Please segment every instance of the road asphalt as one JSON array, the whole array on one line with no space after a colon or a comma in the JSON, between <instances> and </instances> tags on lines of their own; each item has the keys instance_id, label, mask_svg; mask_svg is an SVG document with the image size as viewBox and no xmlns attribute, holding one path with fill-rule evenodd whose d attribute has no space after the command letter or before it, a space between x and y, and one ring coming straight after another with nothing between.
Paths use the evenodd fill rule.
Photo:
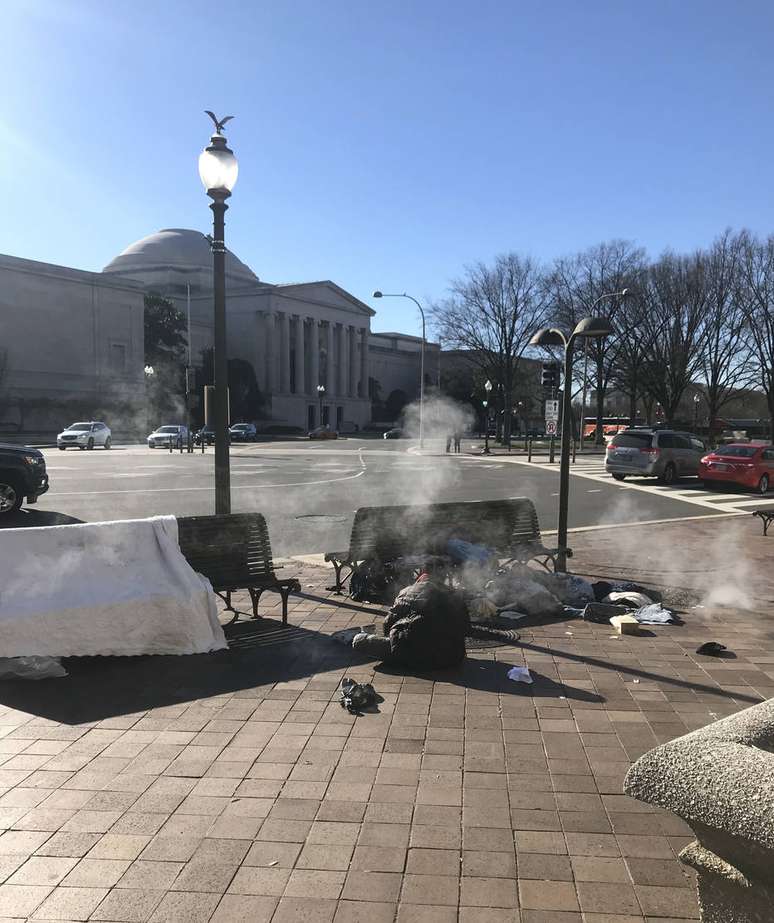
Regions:
<instances>
[{"instance_id":1,"label":"road asphalt","mask_svg":"<svg viewBox=\"0 0 774 923\"><path fill-rule=\"evenodd\" d=\"M534 500L544 532L555 529L558 504L558 467L542 459L529 465L523 457L481 457L479 441L464 442L462 455L446 455L443 444L426 446L422 455L411 441L382 441L355 438L332 442L277 442L231 446L232 511L261 511L267 516L275 555L310 554L346 547L354 511L360 506L503 498L525 496ZM213 450L182 455L139 445L87 452L44 449L52 488L37 504L3 525L25 526L57 521L95 521L166 514L189 515L214 513ZM590 457L577 461L571 480L570 527L578 529L603 525L685 519L749 510L762 501L743 495L709 495L691 478L669 489L650 481L616 483L604 474L602 459Z\"/></svg>"}]
</instances>

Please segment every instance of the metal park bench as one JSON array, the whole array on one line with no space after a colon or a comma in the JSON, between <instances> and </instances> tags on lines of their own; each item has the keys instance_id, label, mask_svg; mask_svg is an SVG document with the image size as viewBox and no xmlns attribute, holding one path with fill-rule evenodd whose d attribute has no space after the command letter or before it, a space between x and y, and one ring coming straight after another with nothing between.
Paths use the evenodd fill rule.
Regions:
<instances>
[{"instance_id":1,"label":"metal park bench","mask_svg":"<svg viewBox=\"0 0 774 923\"><path fill-rule=\"evenodd\" d=\"M763 527L763 532L764 536L767 535L769 527L774 520L774 508L755 510L752 515L761 519Z\"/></svg>"},{"instance_id":2,"label":"metal park bench","mask_svg":"<svg viewBox=\"0 0 774 923\"><path fill-rule=\"evenodd\" d=\"M392 563L402 558L443 554L448 539L455 538L488 547L508 563L536 561L549 569L549 564L555 568L555 559L559 549L546 547L542 543L538 518L534 505L527 497L501 500L457 502L402 506L362 507L355 512L348 550L325 553L325 561L333 564L335 572L335 590L340 593L346 580L359 565L373 561ZM349 574L342 580L343 568L349 568Z\"/></svg>"},{"instance_id":3,"label":"metal park bench","mask_svg":"<svg viewBox=\"0 0 774 923\"><path fill-rule=\"evenodd\" d=\"M231 604L231 595L234 591L247 590L250 594L254 619L258 617L258 601L265 590L277 591L282 597L282 622L287 625L287 602L290 593L300 591L299 581L294 578L280 578L275 573L268 531L264 516L258 513L178 517L178 532L180 549L192 568L209 579L215 592L223 599L228 610L234 613L233 622L237 620L240 613Z\"/></svg>"}]
</instances>

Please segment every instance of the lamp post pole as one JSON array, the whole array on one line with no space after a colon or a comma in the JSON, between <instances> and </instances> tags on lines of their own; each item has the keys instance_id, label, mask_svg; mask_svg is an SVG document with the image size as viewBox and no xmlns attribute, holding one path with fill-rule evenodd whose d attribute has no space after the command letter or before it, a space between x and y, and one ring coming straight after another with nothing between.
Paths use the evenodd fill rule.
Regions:
<instances>
[{"instance_id":1,"label":"lamp post pole","mask_svg":"<svg viewBox=\"0 0 774 923\"><path fill-rule=\"evenodd\" d=\"M210 207L213 213L213 234L211 244L213 259L214 321L214 386L215 422L214 426L215 444L215 514L227 514L231 512L229 451L228 440L228 402L226 322L225 245L224 239L226 202L237 180L238 164L233 152L228 148L222 131L224 124L233 117L228 116L220 120L211 112L207 111L215 126L215 132L199 158L199 174L208 196L213 200Z\"/></svg>"},{"instance_id":2,"label":"lamp post pole","mask_svg":"<svg viewBox=\"0 0 774 923\"><path fill-rule=\"evenodd\" d=\"M419 449L422 450L423 446L424 391L425 387L425 376L424 372L425 362L426 332L426 324L425 315L422 307L418 300L412 296L405 293L384 293L379 290L373 292L373 298L394 297L401 297L413 301L420 313L422 322L422 335L420 361L420 380L419 399L420 403L419 424Z\"/></svg>"},{"instance_id":3,"label":"lamp post pole","mask_svg":"<svg viewBox=\"0 0 774 923\"><path fill-rule=\"evenodd\" d=\"M489 421L488 404L488 400L482 401L482 405L484 409L485 437L485 446L483 454L487 455L491 453L489 452L488 435Z\"/></svg>"},{"instance_id":4,"label":"lamp post pole","mask_svg":"<svg viewBox=\"0 0 774 923\"><path fill-rule=\"evenodd\" d=\"M571 388L573 364L573 349L577 338L593 338L598 339L609 335L614 330L607 318L586 317L578 323L569 338L561 330L554 328L544 328L536 332L530 340L530 346L561 346L564 350L564 388L562 402L562 426L560 450L560 476L558 530L558 552L556 558L556 571L566 571L567 559L570 555L567 545L570 456L570 442L572 434Z\"/></svg>"},{"instance_id":5,"label":"lamp post pole","mask_svg":"<svg viewBox=\"0 0 774 923\"><path fill-rule=\"evenodd\" d=\"M323 425L323 400L325 392L325 385L319 384L317 388L319 403L319 426L322 427Z\"/></svg>"}]
</instances>

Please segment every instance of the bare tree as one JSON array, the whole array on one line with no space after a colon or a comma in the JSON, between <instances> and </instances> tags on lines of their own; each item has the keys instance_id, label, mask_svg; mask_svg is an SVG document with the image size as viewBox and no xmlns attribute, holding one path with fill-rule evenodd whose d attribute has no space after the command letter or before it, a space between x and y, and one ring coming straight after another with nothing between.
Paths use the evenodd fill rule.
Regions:
<instances>
[{"instance_id":1,"label":"bare tree","mask_svg":"<svg viewBox=\"0 0 774 923\"><path fill-rule=\"evenodd\" d=\"M766 396L770 419L771 432L774 437L774 235L761 242L747 231L741 234L741 250L743 285L740 290L746 327L751 348L750 370Z\"/></svg>"},{"instance_id":2,"label":"bare tree","mask_svg":"<svg viewBox=\"0 0 774 923\"><path fill-rule=\"evenodd\" d=\"M548 288L553 304L552 308L556 324L570 332L581 318L593 315L607 318L617 331L623 308L624 299L606 299L597 303L601 297L626 288L636 288L643 273L646 259L644 250L625 240L614 240L590 248L574 256L557 260L548 278ZM619 364L620 334L617 332L607 338L591 340L587 346L591 370L591 385L595 393L596 417L596 444L603 444L603 423L605 398ZM570 392L572 383L565 383L565 388Z\"/></svg>"},{"instance_id":3,"label":"bare tree","mask_svg":"<svg viewBox=\"0 0 774 923\"><path fill-rule=\"evenodd\" d=\"M676 412L685 391L701 367L701 349L703 344L707 291L704 262L699 254L689 257L679 256L667 251L650 269L647 284L643 290L647 309L643 317L643 337L649 344L649 357L643 367L645 391L661 405L668 425L673 425Z\"/></svg>"},{"instance_id":4,"label":"bare tree","mask_svg":"<svg viewBox=\"0 0 774 923\"><path fill-rule=\"evenodd\" d=\"M515 253L509 253L497 257L491 266L480 262L466 268L464 276L454 281L450 288L450 297L431 309L435 326L448 347L467 351L471 361L485 376L502 389L504 420L503 441L510 446L511 411L518 374L518 366L533 333L545 324L547 315L545 290L540 267L531 259Z\"/></svg>"},{"instance_id":5,"label":"bare tree","mask_svg":"<svg viewBox=\"0 0 774 923\"><path fill-rule=\"evenodd\" d=\"M706 292L703 336L698 370L703 384L702 393L708 409L708 439L714 445L714 435L720 411L735 396L735 392L750 381L748 333L742 295L742 237L727 230L700 258L704 264L704 281Z\"/></svg>"}]
</instances>

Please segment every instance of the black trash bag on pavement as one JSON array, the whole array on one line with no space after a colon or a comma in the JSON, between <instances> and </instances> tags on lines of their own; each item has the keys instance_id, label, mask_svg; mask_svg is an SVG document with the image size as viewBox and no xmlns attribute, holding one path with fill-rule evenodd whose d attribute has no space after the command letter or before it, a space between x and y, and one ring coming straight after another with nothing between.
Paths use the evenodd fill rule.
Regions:
<instances>
[{"instance_id":1,"label":"black trash bag on pavement","mask_svg":"<svg viewBox=\"0 0 774 923\"><path fill-rule=\"evenodd\" d=\"M713 641L705 642L696 649L696 653L701 655L719 657L723 655L727 650L726 646L721 643Z\"/></svg>"},{"instance_id":2,"label":"black trash bag on pavement","mask_svg":"<svg viewBox=\"0 0 774 923\"><path fill-rule=\"evenodd\" d=\"M358 715L365 709L380 702L381 698L370 683L358 683L353 679L345 677L341 684L341 691L340 704L352 714Z\"/></svg>"},{"instance_id":3,"label":"black trash bag on pavement","mask_svg":"<svg viewBox=\"0 0 774 923\"><path fill-rule=\"evenodd\" d=\"M461 594L424 574L413 584L400 591L383 625L384 635L390 639L391 660L421 670L439 669L457 664L465 658L465 639L469 626L467 607Z\"/></svg>"}]
</instances>

